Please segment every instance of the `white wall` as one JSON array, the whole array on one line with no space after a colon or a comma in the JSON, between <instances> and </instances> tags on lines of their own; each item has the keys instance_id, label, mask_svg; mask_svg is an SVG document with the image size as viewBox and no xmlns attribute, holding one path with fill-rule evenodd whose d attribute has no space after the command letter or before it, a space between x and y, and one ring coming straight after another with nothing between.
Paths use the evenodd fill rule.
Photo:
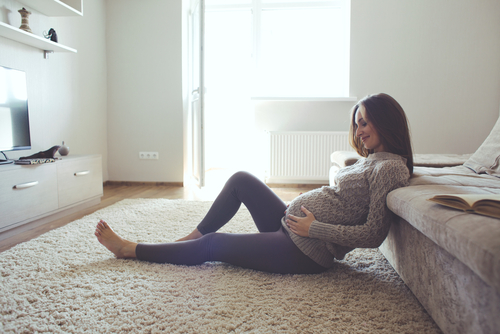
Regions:
<instances>
[{"instance_id":1,"label":"white wall","mask_svg":"<svg viewBox=\"0 0 500 334\"><path fill-rule=\"evenodd\" d=\"M500 0L426 0L412 1L390 0L352 0L351 23L351 95L360 98L372 93L385 92L397 98L409 116L413 137L415 153L473 153L489 133L499 115L500 91ZM258 102L256 106L256 122L260 128L278 131L295 130L324 131L348 130L348 112L353 103L347 102Z\"/></svg>"},{"instance_id":2,"label":"white wall","mask_svg":"<svg viewBox=\"0 0 500 334\"><path fill-rule=\"evenodd\" d=\"M120 181L170 182L183 182L183 108L182 85L182 0L107 0L107 35L108 89L108 137L109 159L109 179ZM159 152L160 160L139 160L139 151Z\"/></svg>"},{"instance_id":3,"label":"white wall","mask_svg":"<svg viewBox=\"0 0 500 334\"><path fill-rule=\"evenodd\" d=\"M30 26L34 34L41 36L52 27L56 30L60 43L78 50L78 53L54 53L44 60L43 51L5 38L0 37L0 65L23 70L27 75L32 150L7 152L8 158L16 158L45 150L64 141L70 148L70 154L103 154L103 177L107 178L107 127L106 109L107 99L105 41L105 0L94 0L84 2L84 17L47 17L33 10L30 19ZM24 6L16 1L0 0L0 21L19 27L21 23L21 16L17 11Z\"/></svg>"},{"instance_id":4,"label":"white wall","mask_svg":"<svg viewBox=\"0 0 500 334\"><path fill-rule=\"evenodd\" d=\"M71 154L103 154L104 179L123 181L183 182L183 94L182 89L183 43L183 17L182 0L85 0L83 17L48 18L35 12L31 15L30 26L37 35L53 26L58 33L60 43L78 49L78 53L55 53L47 61L40 50L0 37L0 65L21 69L27 71L33 150L9 153L12 158L37 152L64 141L70 146ZM360 98L370 93L385 91L399 100L409 115L416 153L472 153L486 137L498 116L500 96L500 2L496 0L429 0L411 1L389 0L352 0L351 94ZM257 104L257 125L272 130L347 130L347 114L353 102L275 102ZM19 2L11 0L0 0L0 21L20 26ZM159 161L143 161L138 159L138 151L156 151L160 153Z\"/></svg>"}]
</instances>

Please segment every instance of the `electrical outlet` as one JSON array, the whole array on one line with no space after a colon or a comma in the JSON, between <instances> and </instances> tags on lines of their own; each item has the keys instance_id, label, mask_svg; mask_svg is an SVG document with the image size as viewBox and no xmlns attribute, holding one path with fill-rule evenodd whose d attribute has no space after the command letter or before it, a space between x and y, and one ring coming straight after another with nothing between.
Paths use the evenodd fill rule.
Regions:
<instances>
[{"instance_id":1,"label":"electrical outlet","mask_svg":"<svg viewBox=\"0 0 500 334\"><path fill-rule=\"evenodd\" d=\"M159 155L158 152L139 152L139 159L159 159Z\"/></svg>"}]
</instances>

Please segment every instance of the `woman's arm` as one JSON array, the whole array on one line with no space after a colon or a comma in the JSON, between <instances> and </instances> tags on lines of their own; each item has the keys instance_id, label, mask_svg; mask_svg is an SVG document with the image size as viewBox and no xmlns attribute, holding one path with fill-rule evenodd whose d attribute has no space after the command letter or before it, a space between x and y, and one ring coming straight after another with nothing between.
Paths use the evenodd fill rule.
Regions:
<instances>
[{"instance_id":1,"label":"woman's arm","mask_svg":"<svg viewBox=\"0 0 500 334\"><path fill-rule=\"evenodd\" d=\"M369 179L369 183L370 187L369 192L370 199L369 210L366 223L359 225L344 225L323 223L315 220L310 222L307 235L311 238L315 238L344 246L355 248L374 248L379 246L386 237L391 223L390 212L386 204L386 198L388 193L397 188L408 185L409 174L406 166L392 161L379 164L373 171ZM297 221L304 227L295 229L300 232L309 222L311 218L307 216Z\"/></svg>"}]
</instances>

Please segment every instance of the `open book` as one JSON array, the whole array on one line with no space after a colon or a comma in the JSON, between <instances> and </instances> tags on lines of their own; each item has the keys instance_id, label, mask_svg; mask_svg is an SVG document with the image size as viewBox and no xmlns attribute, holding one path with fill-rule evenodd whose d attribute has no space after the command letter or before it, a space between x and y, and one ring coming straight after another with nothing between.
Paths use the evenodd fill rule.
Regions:
<instances>
[{"instance_id":1,"label":"open book","mask_svg":"<svg viewBox=\"0 0 500 334\"><path fill-rule=\"evenodd\" d=\"M500 218L500 194L444 194L440 195L437 195L429 199L429 200L440 204L446 206L462 210L467 212L480 214L496 218Z\"/></svg>"}]
</instances>

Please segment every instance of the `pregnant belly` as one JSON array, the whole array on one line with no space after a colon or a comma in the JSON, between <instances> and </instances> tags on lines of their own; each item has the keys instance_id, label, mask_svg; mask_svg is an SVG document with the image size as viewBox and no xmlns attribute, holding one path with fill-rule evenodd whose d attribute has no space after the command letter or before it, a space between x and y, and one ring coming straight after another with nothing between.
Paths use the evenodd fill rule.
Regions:
<instances>
[{"instance_id":1,"label":"pregnant belly","mask_svg":"<svg viewBox=\"0 0 500 334\"><path fill-rule=\"evenodd\" d=\"M335 213L334 211L339 208L339 201L332 195L317 189L320 191L311 191L296 198L292 201L287 209L287 219L289 214L300 217L305 217L305 214L301 210L301 206L303 206L312 213L317 220L323 222L331 221Z\"/></svg>"}]
</instances>

